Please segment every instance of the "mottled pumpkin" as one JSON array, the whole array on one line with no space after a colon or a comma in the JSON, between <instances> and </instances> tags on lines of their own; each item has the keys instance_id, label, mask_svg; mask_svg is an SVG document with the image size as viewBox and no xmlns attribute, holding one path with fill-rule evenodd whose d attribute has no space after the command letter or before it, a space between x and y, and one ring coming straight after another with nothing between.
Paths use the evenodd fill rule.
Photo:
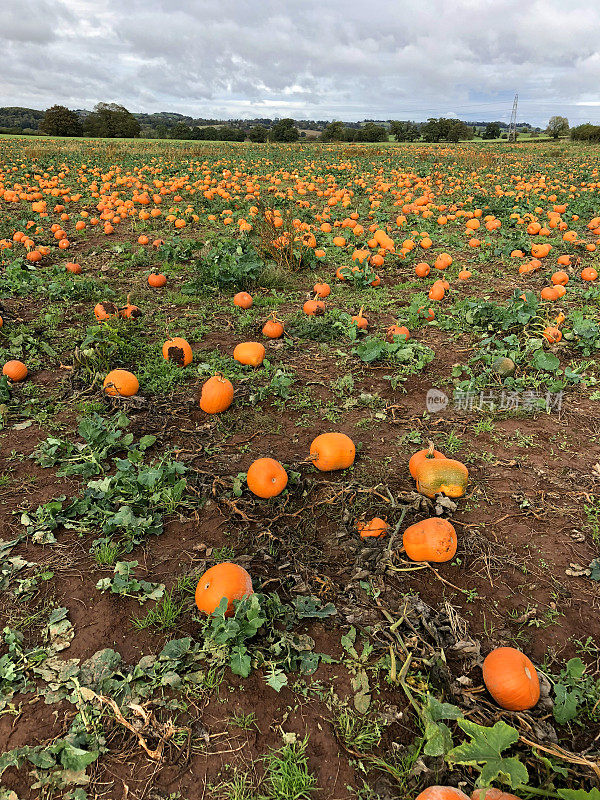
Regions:
<instances>
[{"instance_id":1,"label":"mottled pumpkin","mask_svg":"<svg viewBox=\"0 0 600 800\"><path fill-rule=\"evenodd\" d=\"M461 497L465 492L468 480L468 471L464 464L453 459L426 459L417 467L415 476L417 484L417 490L426 496L433 498L438 492L453 498Z\"/></svg>"}]
</instances>

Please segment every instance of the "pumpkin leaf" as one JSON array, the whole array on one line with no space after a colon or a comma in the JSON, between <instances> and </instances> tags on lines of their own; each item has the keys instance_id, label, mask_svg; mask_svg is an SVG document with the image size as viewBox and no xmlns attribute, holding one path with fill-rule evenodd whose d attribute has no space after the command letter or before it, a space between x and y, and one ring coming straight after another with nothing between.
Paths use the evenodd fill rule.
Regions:
<instances>
[{"instance_id":1,"label":"pumpkin leaf","mask_svg":"<svg viewBox=\"0 0 600 800\"><path fill-rule=\"evenodd\" d=\"M506 757L502 756L502 752L518 741L519 735L516 730L502 721L497 722L494 726L490 727L481 726L467 719L456 720L460 728L470 737L470 741L464 742L450 751L445 758L451 763L472 766L481 771L477 782L477 786L488 786L495 780L501 780L513 788L526 784L529 776L525 765L516 757Z\"/></svg>"},{"instance_id":2,"label":"pumpkin leaf","mask_svg":"<svg viewBox=\"0 0 600 800\"><path fill-rule=\"evenodd\" d=\"M556 791L561 800L600 800L600 791L596 788L592 788L589 792L583 789L571 790L573 789L560 789Z\"/></svg>"},{"instance_id":3,"label":"pumpkin leaf","mask_svg":"<svg viewBox=\"0 0 600 800\"><path fill-rule=\"evenodd\" d=\"M425 737L424 754L430 756L441 756L446 754L453 746L452 734L448 726L440 720L457 720L463 717L462 711L456 706L438 701L435 697L428 695L426 704L423 708L422 714L425 725Z\"/></svg>"},{"instance_id":4,"label":"pumpkin leaf","mask_svg":"<svg viewBox=\"0 0 600 800\"><path fill-rule=\"evenodd\" d=\"M553 372L557 370L560 364L559 358L552 353L540 349L536 351L532 361L532 365L535 369Z\"/></svg>"}]
</instances>

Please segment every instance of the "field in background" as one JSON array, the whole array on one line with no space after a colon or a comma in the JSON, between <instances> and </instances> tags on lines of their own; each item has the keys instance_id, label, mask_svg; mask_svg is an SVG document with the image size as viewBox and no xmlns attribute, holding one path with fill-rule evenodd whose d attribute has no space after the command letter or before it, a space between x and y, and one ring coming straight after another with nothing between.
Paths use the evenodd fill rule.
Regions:
<instances>
[{"instance_id":1,"label":"field in background","mask_svg":"<svg viewBox=\"0 0 600 800\"><path fill-rule=\"evenodd\" d=\"M29 369L25 381L0 380L0 612L2 620L0 695L0 797L257 800L414 798L431 783L459 785L467 794L488 783L522 798L592 799L600 768L600 591L600 330L599 323L600 148L561 143L426 145L262 145L134 140L59 140L1 136L0 146L0 364L19 358ZM530 712L503 711L482 686L482 659L496 646L514 646L532 658L541 680L541 700ZM230 620L199 615L194 602L195 587L206 568L231 560L251 573L255 594ZM470 471L464 497L419 494L407 461L430 443ZM456 528L459 549L446 563L412 561L402 546L407 526L439 515ZM308 459L312 439L330 430L347 434L356 444L356 462L347 469L321 473ZM288 487L277 498L261 500L247 489L246 470L259 457L276 458L288 471ZM232 381L235 400L225 412L208 416L197 404L203 382L217 373ZM116 368L132 371L140 383L135 397L109 397L102 391L105 374ZM265 344L265 360L255 369L232 359L235 346L248 340ZM194 359L184 367L162 357L169 337L185 337ZM303 308L323 281L332 287L322 314L308 315ZM389 525L383 538L361 538L360 527L377 516ZM286 327L282 338L266 339L261 330L273 313ZM562 297L546 292L559 269L567 276ZM254 298L247 311L231 302L241 289ZM97 303L113 304L105 321L95 319ZM148 286L153 272L167 277L163 288ZM410 339L389 332L393 325L408 327ZM435 279L449 283L442 293L431 293ZM425 262L430 274L419 278L414 267Z\"/></svg>"}]
</instances>

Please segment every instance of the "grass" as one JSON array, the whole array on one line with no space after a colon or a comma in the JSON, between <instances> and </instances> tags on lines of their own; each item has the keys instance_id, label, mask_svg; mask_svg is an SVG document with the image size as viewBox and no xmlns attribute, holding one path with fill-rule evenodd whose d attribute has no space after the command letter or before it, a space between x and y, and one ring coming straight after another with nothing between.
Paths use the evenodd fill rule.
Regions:
<instances>
[{"instance_id":1,"label":"grass","mask_svg":"<svg viewBox=\"0 0 600 800\"><path fill-rule=\"evenodd\" d=\"M270 752L265 758L266 771L264 783L268 791L268 800L311 800L316 791L316 779L309 771L306 753L308 742L308 736L302 742L287 743L279 749Z\"/></svg>"}]
</instances>

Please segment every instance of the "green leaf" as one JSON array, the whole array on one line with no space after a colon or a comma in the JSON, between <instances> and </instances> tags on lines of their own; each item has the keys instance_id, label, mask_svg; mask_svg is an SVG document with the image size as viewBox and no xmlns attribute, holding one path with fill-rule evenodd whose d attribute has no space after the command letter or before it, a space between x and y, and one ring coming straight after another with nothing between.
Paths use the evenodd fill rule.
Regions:
<instances>
[{"instance_id":1,"label":"green leaf","mask_svg":"<svg viewBox=\"0 0 600 800\"><path fill-rule=\"evenodd\" d=\"M558 357L552 353L540 349L536 351L532 361L532 365L535 369L553 372L557 370L560 364Z\"/></svg>"},{"instance_id":2,"label":"green leaf","mask_svg":"<svg viewBox=\"0 0 600 800\"><path fill-rule=\"evenodd\" d=\"M320 602L317 598L310 596L296 596L291 603L294 608L299 619L308 618L316 618L321 619L337 614L335 607L331 602L322 607Z\"/></svg>"},{"instance_id":3,"label":"green leaf","mask_svg":"<svg viewBox=\"0 0 600 800\"><path fill-rule=\"evenodd\" d=\"M558 789L557 793L561 800L600 800L600 791L596 788L592 788L589 792L583 789L571 790L573 789Z\"/></svg>"},{"instance_id":4,"label":"green leaf","mask_svg":"<svg viewBox=\"0 0 600 800\"><path fill-rule=\"evenodd\" d=\"M66 769L72 770L77 772L83 770L97 759L99 755L99 751L87 751L66 743L60 754L60 761L62 766Z\"/></svg>"},{"instance_id":5,"label":"green leaf","mask_svg":"<svg viewBox=\"0 0 600 800\"><path fill-rule=\"evenodd\" d=\"M237 645L231 649L230 660L230 666L233 673L242 677L248 677L251 670L251 659L246 647L243 645Z\"/></svg>"},{"instance_id":6,"label":"green leaf","mask_svg":"<svg viewBox=\"0 0 600 800\"><path fill-rule=\"evenodd\" d=\"M277 692L287 685L288 685L288 681L287 677L283 671L272 666L266 678L266 683Z\"/></svg>"},{"instance_id":7,"label":"green leaf","mask_svg":"<svg viewBox=\"0 0 600 800\"><path fill-rule=\"evenodd\" d=\"M492 781L499 779L506 783L513 788L526 784L528 780L528 773L526 768L517 757L507 758L502 756L502 752L518 741L519 735L516 730L501 720L492 727L481 726L467 719L458 719L457 724L470 737L470 741L464 742L449 752L445 758L451 763L473 766L480 770L480 775L477 781L478 786L489 786Z\"/></svg>"}]
</instances>

